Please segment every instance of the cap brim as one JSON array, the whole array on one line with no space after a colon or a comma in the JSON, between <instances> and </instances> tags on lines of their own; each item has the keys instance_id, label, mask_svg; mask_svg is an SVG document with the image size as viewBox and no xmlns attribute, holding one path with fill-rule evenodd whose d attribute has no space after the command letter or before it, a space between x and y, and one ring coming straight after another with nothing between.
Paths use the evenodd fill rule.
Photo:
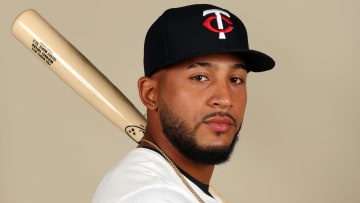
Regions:
<instances>
[{"instance_id":1,"label":"cap brim","mask_svg":"<svg viewBox=\"0 0 360 203\"><path fill-rule=\"evenodd\" d=\"M193 53L189 54L191 55L181 56L177 59L171 60L177 62L200 56L212 54L223 53L231 53L237 55L242 58L245 62L247 67L247 70L253 72L261 72L270 70L275 67L275 62L271 57L266 54L259 51L254 50L250 50L228 49L216 49L212 50L208 50L205 52ZM166 65L170 65L172 64L168 64Z\"/></svg>"},{"instance_id":2,"label":"cap brim","mask_svg":"<svg viewBox=\"0 0 360 203\"><path fill-rule=\"evenodd\" d=\"M265 71L270 70L275 67L275 61L269 56L261 52L253 50L247 50L245 51L237 51L236 53L245 60L247 66L249 71L256 72L261 72Z\"/></svg>"},{"instance_id":3,"label":"cap brim","mask_svg":"<svg viewBox=\"0 0 360 203\"><path fill-rule=\"evenodd\" d=\"M179 55L175 55L178 57L170 59L163 64L159 65L159 68L156 70L167 67L180 62L186 60L196 57L213 54L224 53L229 53L237 55L243 59L245 61L246 65L248 71L255 72L261 72L265 71L270 70L275 67L275 61L269 56L261 52L254 50L248 50L228 49L217 49L213 50L208 50L205 52L192 53L188 55L181 56ZM150 75L154 72L150 72L152 73L147 73Z\"/></svg>"}]
</instances>

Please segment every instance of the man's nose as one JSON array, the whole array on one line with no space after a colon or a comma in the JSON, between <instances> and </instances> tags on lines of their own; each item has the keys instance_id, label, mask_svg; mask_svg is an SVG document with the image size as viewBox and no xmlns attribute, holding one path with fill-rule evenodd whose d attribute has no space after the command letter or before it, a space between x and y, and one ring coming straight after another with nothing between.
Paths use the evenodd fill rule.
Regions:
<instances>
[{"instance_id":1,"label":"man's nose","mask_svg":"<svg viewBox=\"0 0 360 203\"><path fill-rule=\"evenodd\" d=\"M218 108L223 109L231 108L233 105L233 99L231 90L229 84L225 82L221 82L214 85L214 86L212 89L212 96L209 101L211 106Z\"/></svg>"}]
</instances>

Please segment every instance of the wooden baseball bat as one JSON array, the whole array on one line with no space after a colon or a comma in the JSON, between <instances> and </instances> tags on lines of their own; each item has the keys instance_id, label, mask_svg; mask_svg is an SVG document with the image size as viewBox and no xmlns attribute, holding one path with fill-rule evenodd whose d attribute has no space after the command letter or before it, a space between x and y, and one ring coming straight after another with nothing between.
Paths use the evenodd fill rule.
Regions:
<instances>
[{"instance_id":1,"label":"wooden baseball bat","mask_svg":"<svg viewBox=\"0 0 360 203\"><path fill-rule=\"evenodd\" d=\"M144 117L117 87L107 78L79 51L41 16L34 9L29 9L22 12L14 21L11 28L14 36L39 59L43 62L65 82L91 105L108 119L122 130L136 142L140 142L144 132L146 121Z\"/></svg>"}]
</instances>

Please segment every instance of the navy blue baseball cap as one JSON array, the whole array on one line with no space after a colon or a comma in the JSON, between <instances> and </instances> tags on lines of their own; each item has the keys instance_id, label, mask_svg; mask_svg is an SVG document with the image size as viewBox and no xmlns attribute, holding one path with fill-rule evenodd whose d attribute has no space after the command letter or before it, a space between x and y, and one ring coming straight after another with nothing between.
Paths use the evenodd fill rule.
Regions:
<instances>
[{"instance_id":1,"label":"navy blue baseball cap","mask_svg":"<svg viewBox=\"0 0 360 203\"><path fill-rule=\"evenodd\" d=\"M259 72L270 70L275 66L275 61L269 56L259 51L249 49L247 33L245 26L240 19L229 11L213 5L205 4L195 4L182 7L168 9L151 25L145 37L144 50L144 67L145 75L149 76L157 71L185 60L204 55L220 53L230 53L237 54L245 61L248 71Z\"/></svg>"}]
</instances>

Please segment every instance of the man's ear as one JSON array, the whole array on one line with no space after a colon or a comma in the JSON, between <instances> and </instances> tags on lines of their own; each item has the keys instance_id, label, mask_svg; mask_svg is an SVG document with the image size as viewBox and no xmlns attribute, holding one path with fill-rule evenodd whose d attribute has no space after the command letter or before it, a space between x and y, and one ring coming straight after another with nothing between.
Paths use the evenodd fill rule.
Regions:
<instances>
[{"instance_id":1,"label":"man's ear","mask_svg":"<svg viewBox=\"0 0 360 203\"><path fill-rule=\"evenodd\" d=\"M156 109L157 107L157 82L155 79L148 77L144 76L138 79L138 89L140 98L143 104L149 109Z\"/></svg>"}]
</instances>

